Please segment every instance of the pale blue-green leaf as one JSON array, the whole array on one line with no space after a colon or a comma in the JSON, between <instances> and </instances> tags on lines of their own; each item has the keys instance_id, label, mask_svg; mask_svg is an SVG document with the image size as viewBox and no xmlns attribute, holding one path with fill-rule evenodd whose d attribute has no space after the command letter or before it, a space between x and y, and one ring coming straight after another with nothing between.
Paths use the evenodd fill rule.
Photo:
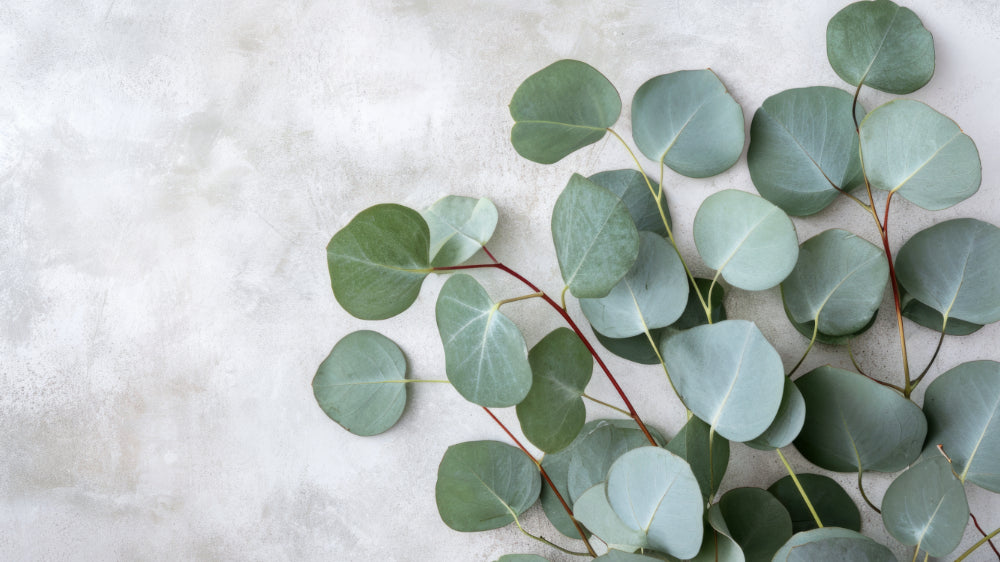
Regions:
<instances>
[{"instance_id":1,"label":"pale blue-green leaf","mask_svg":"<svg viewBox=\"0 0 1000 562\"><path fill-rule=\"evenodd\" d=\"M718 504L718 510L725 522L727 532L741 548L747 562L769 562L776 551L792 536L793 530L790 515L783 505L767 491L757 488L736 488L723 495Z\"/></svg>"},{"instance_id":2,"label":"pale blue-green leaf","mask_svg":"<svg viewBox=\"0 0 1000 562\"><path fill-rule=\"evenodd\" d=\"M709 425L693 415L667 445L666 449L684 459L689 465L698 482L703 497L707 503L709 497L714 496L727 470L730 454L730 445L728 440L718 435L710 435L711 431Z\"/></svg>"},{"instance_id":3,"label":"pale blue-green leaf","mask_svg":"<svg viewBox=\"0 0 1000 562\"><path fill-rule=\"evenodd\" d=\"M903 316L922 326L941 332L943 327L946 335L962 336L972 334L984 326L955 318L949 318L946 324L941 313L926 305L909 295L901 285L900 293L902 312Z\"/></svg>"},{"instance_id":4,"label":"pale blue-green leaf","mask_svg":"<svg viewBox=\"0 0 1000 562\"><path fill-rule=\"evenodd\" d=\"M620 550L609 550L607 553L596 558L594 562L654 562L661 559L659 558L624 552Z\"/></svg>"},{"instance_id":5,"label":"pale blue-green leaf","mask_svg":"<svg viewBox=\"0 0 1000 562\"><path fill-rule=\"evenodd\" d=\"M606 543L611 548L627 552L633 552L649 545L647 534L644 530L631 528L625 524L612 508L607 498L605 482L601 482L590 488L580 495L573 505L574 515L587 529Z\"/></svg>"},{"instance_id":6,"label":"pale blue-green leaf","mask_svg":"<svg viewBox=\"0 0 1000 562\"><path fill-rule=\"evenodd\" d=\"M851 497L836 481L824 475L801 473L796 476L809 498L821 521L825 527L839 527L856 531L861 530L861 518L859 509ZM792 519L793 531L797 533L817 528L816 522L791 476L787 476L773 483L768 489L787 509Z\"/></svg>"},{"instance_id":7,"label":"pale blue-green leaf","mask_svg":"<svg viewBox=\"0 0 1000 562\"><path fill-rule=\"evenodd\" d=\"M896 558L888 548L855 531L834 527L825 527L795 534L783 545L773 557L772 562L897 562Z\"/></svg>"},{"instance_id":8,"label":"pale blue-green leaf","mask_svg":"<svg viewBox=\"0 0 1000 562\"><path fill-rule=\"evenodd\" d=\"M432 266L443 267L460 265L469 259L490 240L498 220L498 212L494 204L486 198L477 199L459 196L446 196L421 213L427 223L430 233L430 252Z\"/></svg>"},{"instance_id":9,"label":"pale blue-green leaf","mask_svg":"<svg viewBox=\"0 0 1000 562\"><path fill-rule=\"evenodd\" d=\"M786 378L781 401L777 415L772 423L765 432L756 438L745 443L750 447L761 450L779 449L791 444L801 431L805 418L805 403L800 391L790 379Z\"/></svg>"},{"instance_id":10,"label":"pale blue-green leaf","mask_svg":"<svg viewBox=\"0 0 1000 562\"><path fill-rule=\"evenodd\" d=\"M954 474L951 466L945 458L939 454L930 456L902 473L891 483L886 491L881 504L883 522L891 535L905 545L915 546L933 556L945 556L958 547L969 519L969 508L963 485Z\"/></svg>"},{"instance_id":11,"label":"pale blue-green leaf","mask_svg":"<svg viewBox=\"0 0 1000 562\"><path fill-rule=\"evenodd\" d=\"M690 562L745 562L746 558L739 545L728 535L728 531L724 527L720 528L715 527L711 515L711 511L717 511L717 504L712 506L708 520L704 526L702 545L698 553Z\"/></svg>"},{"instance_id":12,"label":"pale blue-green leaf","mask_svg":"<svg viewBox=\"0 0 1000 562\"><path fill-rule=\"evenodd\" d=\"M587 178L617 195L625 204L638 230L656 233L667 237L667 228L671 223L669 210L665 204L662 205L663 216L660 215L660 207L657 203L652 192L659 192L659 186L657 182L650 179L648 184L642 173L629 169L604 171ZM665 217L667 223L666 227L663 221Z\"/></svg>"},{"instance_id":13,"label":"pale blue-green leaf","mask_svg":"<svg viewBox=\"0 0 1000 562\"><path fill-rule=\"evenodd\" d=\"M878 316L877 311L866 325L857 331L852 333L838 336L834 336L815 331L815 322L811 321L805 322L797 322L791 315L783 299L783 303L786 316L794 328L804 337L810 341L815 336L817 342L829 345L846 345L851 340L867 331L873 326Z\"/></svg>"}]
</instances>

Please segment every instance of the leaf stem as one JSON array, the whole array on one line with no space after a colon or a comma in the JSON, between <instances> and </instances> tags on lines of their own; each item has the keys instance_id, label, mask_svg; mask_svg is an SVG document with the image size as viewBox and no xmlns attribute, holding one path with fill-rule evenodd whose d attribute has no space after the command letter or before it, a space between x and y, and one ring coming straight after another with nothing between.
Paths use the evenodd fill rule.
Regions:
<instances>
[{"instance_id":1,"label":"leaf stem","mask_svg":"<svg viewBox=\"0 0 1000 562\"><path fill-rule=\"evenodd\" d=\"M818 315L814 320L814 328L812 336L808 345L805 351L799 360L790 371L787 376L790 378L802 364L812 349L818 337Z\"/></svg>"},{"instance_id":2,"label":"leaf stem","mask_svg":"<svg viewBox=\"0 0 1000 562\"><path fill-rule=\"evenodd\" d=\"M978 548L1000 533L1000 527L989 534L985 536L966 551L960 556L956 558L954 562L960 562L969 556L973 552Z\"/></svg>"},{"instance_id":3,"label":"leaf stem","mask_svg":"<svg viewBox=\"0 0 1000 562\"><path fill-rule=\"evenodd\" d=\"M582 397L596 403L607 407L618 412L627 416L631 417L628 411L622 409L603 401L593 397L587 394L583 394Z\"/></svg>"},{"instance_id":4,"label":"leaf stem","mask_svg":"<svg viewBox=\"0 0 1000 562\"><path fill-rule=\"evenodd\" d=\"M926 367L922 371L912 382L911 389L916 388L928 372L938 356L940 350L945 336L945 326L943 326L939 339L934 352ZM947 320L945 320L946 325Z\"/></svg>"},{"instance_id":5,"label":"leaf stem","mask_svg":"<svg viewBox=\"0 0 1000 562\"><path fill-rule=\"evenodd\" d=\"M915 547L913 557L911 562L917 562L917 560L920 550L920 544L918 543Z\"/></svg>"},{"instance_id":6,"label":"leaf stem","mask_svg":"<svg viewBox=\"0 0 1000 562\"><path fill-rule=\"evenodd\" d=\"M589 553L579 552L572 551L558 545L539 535L535 535L524 529L520 522L519 518L514 514L514 522L521 533L535 540L543 543L564 553L575 556L593 556Z\"/></svg>"},{"instance_id":7,"label":"leaf stem","mask_svg":"<svg viewBox=\"0 0 1000 562\"><path fill-rule=\"evenodd\" d=\"M814 507L799 480L798 479L796 474L780 449L776 448L775 451L781 460L793 481L817 525L820 529L824 527Z\"/></svg>"},{"instance_id":8,"label":"leaf stem","mask_svg":"<svg viewBox=\"0 0 1000 562\"><path fill-rule=\"evenodd\" d=\"M543 296L543 293L539 292L534 293L511 298L500 300L495 305L496 309L505 304L533 298L539 298Z\"/></svg>"},{"instance_id":9,"label":"leaf stem","mask_svg":"<svg viewBox=\"0 0 1000 562\"><path fill-rule=\"evenodd\" d=\"M977 530L986 538L987 534L980 525L977 519L974 514L970 511L970 516ZM997 547L993 544L991 540L987 539L987 541L999 560L1000 558L1000 551L998 551Z\"/></svg>"},{"instance_id":10,"label":"leaf stem","mask_svg":"<svg viewBox=\"0 0 1000 562\"><path fill-rule=\"evenodd\" d=\"M862 497L869 507L875 511L876 513L881 514L881 510L872 503L865 492L862 479L863 472L859 467L858 476L858 488Z\"/></svg>"}]
</instances>

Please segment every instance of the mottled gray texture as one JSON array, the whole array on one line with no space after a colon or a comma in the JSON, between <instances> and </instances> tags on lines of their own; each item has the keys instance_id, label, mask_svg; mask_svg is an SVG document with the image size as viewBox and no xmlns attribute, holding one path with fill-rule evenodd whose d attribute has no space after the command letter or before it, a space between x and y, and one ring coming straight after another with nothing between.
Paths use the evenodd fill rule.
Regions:
<instances>
[{"instance_id":1,"label":"mottled gray texture","mask_svg":"<svg viewBox=\"0 0 1000 562\"><path fill-rule=\"evenodd\" d=\"M511 528L472 536L448 530L436 514L433 491L436 466L448 445L463 440L504 438L485 414L444 385L415 386L399 426L376 438L347 434L317 408L309 385L315 369L340 337L358 328L379 329L401 344L415 377L442 378L444 359L433 321L433 304L443 279L431 277L413 309L388 322L358 322L337 306L329 289L324 247L333 233L370 204L393 201L421 209L448 193L492 197L502 217L492 247L497 256L553 294L562 287L547 227L553 203L570 175L632 166L618 143L606 139L549 168L524 161L510 147L508 103L520 80L561 57L588 61L619 87L626 107L618 129L629 138L628 104L640 84L657 73L711 66L750 116L765 98L785 88L821 85L845 87L825 60L825 24L843 2L755 1L495 1L169 2L17 0L0 5L0 447L0 560L491 560L508 551L534 552L569 560ZM1000 7L992 1L915 0L908 2L935 36L938 68L929 85L912 95L955 119L979 145L985 181L978 196L941 213L929 214L897 198L892 221L894 246L933 222L964 215L1000 223L1000 114L997 110ZM681 247L697 272L705 272L691 242L691 223L699 201L724 187L752 190L744 156L733 169L709 180L689 180L670 173L665 183ZM685 416L658 370L608 359L646 419L673 435ZM790 367L806 344L787 324L775 289L751 295L730 291L729 317L755 319ZM897 380L899 357L892 314L884 308L874 332L857 343L859 359L874 375ZM724 487L769 484L784 474L776 455L736 447ZM876 240L870 220L855 204L842 199L814 218L796 221L800 241L834 225ZM970 358L996 359L1000 329L991 325L973 336L948 340L932 376ZM560 322L541 302L528 301L504 309L522 326L530 346ZM972 508L990 529L1000 525L997 497L970 487ZM907 322L914 366L922 368L937 338ZM484 273L483 284L499 299L524 291L497 273ZM850 365L843 354L822 345L804 365ZM552 538L555 534L536 507L523 518L526 526ZM878 517L864 507L866 533L892 545ZM612 400L610 384L595 374L591 394ZM880 499L889 479L873 475L868 493ZM861 100L870 108L889 97L866 89ZM791 460L804 472L808 464L790 450ZM512 409L497 414L516 426ZM970 529L960 549L976 540Z\"/></svg>"}]
</instances>

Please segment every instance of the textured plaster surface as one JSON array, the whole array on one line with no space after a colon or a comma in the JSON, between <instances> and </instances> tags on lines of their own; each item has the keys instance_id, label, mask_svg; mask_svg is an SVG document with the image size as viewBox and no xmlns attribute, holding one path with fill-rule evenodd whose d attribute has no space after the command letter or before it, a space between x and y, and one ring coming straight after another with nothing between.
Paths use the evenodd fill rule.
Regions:
<instances>
[{"instance_id":1,"label":"textured plaster surface","mask_svg":"<svg viewBox=\"0 0 1000 562\"><path fill-rule=\"evenodd\" d=\"M560 58L583 59L605 73L621 92L627 109L617 128L629 139L628 104L637 87L651 76L681 69L712 67L751 117L766 97L787 88L826 84L847 89L825 61L825 23L844 3L825 1L330 1L16 1L0 4L0 560L492 560L507 552L535 552L557 560L572 560L510 529L471 535L449 531L435 513L435 469L448 444L475 439L504 439L488 417L444 385L414 385L401 424L379 437L357 438L330 421L316 405L309 385L315 369L340 337L358 328L378 329L401 344L415 378L443 378L443 355L433 320L433 304L443 279L430 277L413 308L382 323L357 321L338 307L330 291L324 249L331 235L365 207L390 200L421 209L447 193L492 197L502 219L491 247L497 256L554 295L562 288L548 231L550 208L570 175L633 165L621 146L609 138L550 167L520 159L507 141L511 124L506 105L524 77ZM912 0L908 2L934 34L938 67L930 84L913 95L955 119L977 143L983 159L983 187L975 198L933 215L897 199L892 221L894 247L933 222L964 215L1000 223L1000 116L995 107L1000 85L1000 5L991 1ZM722 188L752 189L744 158L729 171L705 181L668 176L667 187L679 241L696 272L707 273L694 251L689 228L700 200ZM607 358L646 420L672 436L685 417L660 371ZM730 292L730 317L755 319L791 367L806 343L786 324L777 289L753 294ZM886 310L856 351L869 373L889 381L899 378L899 351L891 313ZM785 474L776 456L736 446L725 486L768 485ZM931 376L971 358L1000 359L1000 328L992 325L972 336L947 340ZM836 225L875 240L873 225L858 207L844 199L814 218L796 221L800 240ZM528 301L509 308L531 345L560 323L541 302ZM1000 500L970 485L970 504L988 529L1000 526ZM914 365L926 363L936 336L908 323ZM495 272L479 276L496 299L518 295L524 290ZM909 559L911 552L888 537L878 517L865 507L865 531ZM843 351L820 346L804 364L850 366ZM526 527L556 539L537 507L522 517ZM890 479L875 474L868 479L869 495L880 499ZM613 400L611 386L595 374L591 394ZM860 100L871 109L890 97L865 89ZM800 471L815 471L791 448L787 453ZM961 549L977 539L970 527ZM985 548L969 560L991 559ZM516 427L512 410L500 417ZM590 417L614 414L591 408Z\"/></svg>"}]
</instances>

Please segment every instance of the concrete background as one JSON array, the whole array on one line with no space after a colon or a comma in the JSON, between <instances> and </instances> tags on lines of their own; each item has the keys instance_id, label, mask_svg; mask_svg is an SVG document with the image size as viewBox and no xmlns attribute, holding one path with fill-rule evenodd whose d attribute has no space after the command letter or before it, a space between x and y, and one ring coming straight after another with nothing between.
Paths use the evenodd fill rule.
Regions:
<instances>
[{"instance_id":1,"label":"concrete background","mask_svg":"<svg viewBox=\"0 0 1000 562\"><path fill-rule=\"evenodd\" d=\"M428 278L418 303L395 319L379 323L356 321L337 306L330 291L324 249L331 235L365 207L385 201L423 208L447 193L491 197L502 216L491 248L499 258L555 295L562 287L548 231L550 209L569 175L632 166L624 150L610 138L549 167L524 161L510 148L508 101L522 79L559 58L581 59L601 70L621 91L626 110L617 128L629 139L628 104L639 84L656 75L687 68L714 68L744 108L747 123L765 98L786 88L820 85L843 87L825 57L825 23L845 2L753 1L494 1L296 2L172 0L157 4L114 0L89 2L15 1L0 8L0 560L491 560L507 552L536 552L558 561L571 559L508 529L471 535L450 531L436 515L433 491L437 464L448 445L466 440L504 438L488 418L444 385L414 385L402 423L381 437L357 438L330 421L316 405L309 385L316 368L339 337L359 328L378 329L400 343L415 378L442 378L443 356L432 316L441 277ZM912 95L955 119L977 143L983 159L983 187L975 198L933 215L898 199L892 221L894 246L933 222L964 215L1000 223L1000 118L995 101L999 90L1000 8L995 1L913 0L908 2L935 36L938 70L929 85ZM706 273L691 242L690 224L700 200L722 188L752 189L744 158L731 170L705 181L670 175L666 183L681 247L695 271ZM660 371L607 357L646 420L672 436L685 417ZM791 367L806 345L785 321L776 289L753 294L730 292L730 317L755 319ZM857 343L861 361L874 375L898 382L899 355L892 313L885 309L875 329ZM724 487L769 484L785 473L775 456L736 446ZM800 240L837 225L875 240L875 227L857 206L841 200L819 216L796 221ZM998 359L996 325L969 337L948 339L931 375L970 359ZM531 345L559 324L557 316L537 301L510 307ZM1000 499L969 485L970 503L988 530L1000 526ZM913 365L924 365L937 338L908 322ZM494 272L478 276L497 299L521 294L522 288ZM843 351L820 346L804 365L850 365ZM910 558L866 507L865 532ZM528 528L557 539L536 507L523 518ZM595 374L592 395L613 399L611 387ZM865 89L861 101L871 109L890 97ZM889 479L871 476L869 494L880 499ZM799 471L815 471L789 448ZM500 416L516 427L513 410ZM614 414L591 408L592 418ZM962 550L977 537L970 529ZM992 559L985 548L973 559Z\"/></svg>"}]
</instances>

